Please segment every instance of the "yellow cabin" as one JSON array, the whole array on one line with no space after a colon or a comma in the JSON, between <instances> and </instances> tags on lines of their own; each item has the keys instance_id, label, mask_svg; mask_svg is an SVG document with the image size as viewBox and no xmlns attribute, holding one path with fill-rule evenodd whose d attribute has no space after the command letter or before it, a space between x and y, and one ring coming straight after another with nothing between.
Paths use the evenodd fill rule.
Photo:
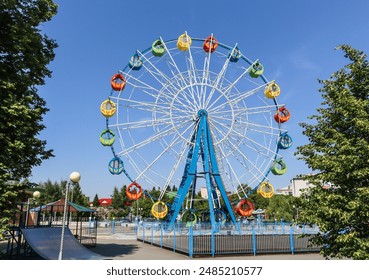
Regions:
<instances>
[{"instance_id":1,"label":"yellow cabin","mask_svg":"<svg viewBox=\"0 0 369 280\"><path fill-rule=\"evenodd\" d=\"M180 35L177 41L177 48L182 51L187 51L191 45L192 44L192 40L190 36L189 36L185 33L181 35Z\"/></svg>"}]
</instances>

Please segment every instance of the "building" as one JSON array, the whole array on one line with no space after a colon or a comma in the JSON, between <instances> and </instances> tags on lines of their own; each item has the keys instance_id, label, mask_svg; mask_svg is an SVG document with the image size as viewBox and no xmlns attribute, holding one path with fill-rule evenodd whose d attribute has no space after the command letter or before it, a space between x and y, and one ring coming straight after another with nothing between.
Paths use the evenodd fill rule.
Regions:
<instances>
[{"instance_id":1,"label":"building","mask_svg":"<svg viewBox=\"0 0 369 280\"><path fill-rule=\"evenodd\" d=\"M294 178L290 180L290 184L287 188L276 189L275 194L291 195L295 197L300 197L302 193L305 189L308 189L314 187L314 185L308 181L303 179L304 178ZM322 183L322 188L327 189L333 188L337 187L335 186L331 183L324 183L323 185Z\"/></svg>"},{"instance_id":2,"label":"building","mask_svg":"<svg viewBox=\"0 0 369 280\"><path fill-rule=\"evenodd\" d=\"M277 194L288 195L293 195L292 191L291 186L289 186L285 188L276 189L275 193Z\"/></svg>"},{"instance_id":3,"label":"building","mask_svg":"<svg viewBox=\"0 0 369 280\"><path fill-rule=\"evenodd\" d=\"M301 178L294 178L290 180L290 185L284 188L276 189L275 193L278 194L287 195L291 195L295 197L300 197L304 189L307 189L312 187L315 185L313 185L308 181Z\"/></svg>"},{"instance_id":4,"label":"building","mask_svg":"<svg viewBox=\"0 0 369 280\"><path fill-rule=\"evenodd\" d=\"M100 198L98 201L100 207L106 207L111 205L112 203L112 199L110 198Z\"/></svg>"},{"instance_id":5,"label":"building","mask_svg":"<svg viewBox=\"0 0 369 280\"><path fill-rule=\"evenodd\" d=\"M307 181L301 178L294 178L289 182L291 182L290 187L292 190L292 195L296 197L300 197L304 189L307 189L312 187L313 185Z\"/></svg>"}]
</instances>

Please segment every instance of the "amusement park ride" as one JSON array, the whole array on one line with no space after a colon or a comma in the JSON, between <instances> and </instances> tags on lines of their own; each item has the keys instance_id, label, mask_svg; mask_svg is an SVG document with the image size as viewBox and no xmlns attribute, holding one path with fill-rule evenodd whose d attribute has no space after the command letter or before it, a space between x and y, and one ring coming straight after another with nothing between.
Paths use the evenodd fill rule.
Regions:
<instances>
[{"instance_id":1,"label":"amusement park ride","mask_svg":"<svg viewBox=\"0 0 369 280\"><path fill-rule=\"evenodd\" d=\"M206 185L210 221L213 227L227 220L236 224L236 216L251 216L255 206L247 199L250 193L256 191L262 196L268 198L272 197L274 190L267 178L270 172L275 175L281 175L286 172L287 166L280 152L292 146L292 138L282 127L283 123L289 120L290 114L286 107L277 103L277 97L280 93L280 87L273 81L268 81L264 75L264 68L259 60L251 60L235 45L231 47L221 43L212 35L204 39L192 38L186 32L174 40L165 40L160 37L148 48L134 53L125 67L111 78L111 92L107 100L103 101L100 107L101 112L106 118L106 129L101 132L100 139L103 146L110 146L113 156L107 167L112 175L124 174L130 181L126 194L132 200L138 200L144 192L143 185L147 189L154 187L161 190L160 196L154 200L151 212L155 218L166 220L170 228L178 220L194 224L197 220L197 211L194 206L196 187ZM170 205L163 199L169 186L177 186L178 190L173 201ZM238 201L230 201L229 194L237 194ZM246 186L252 191L247 193L241 186Z\"/></svg>"}]
</instances>

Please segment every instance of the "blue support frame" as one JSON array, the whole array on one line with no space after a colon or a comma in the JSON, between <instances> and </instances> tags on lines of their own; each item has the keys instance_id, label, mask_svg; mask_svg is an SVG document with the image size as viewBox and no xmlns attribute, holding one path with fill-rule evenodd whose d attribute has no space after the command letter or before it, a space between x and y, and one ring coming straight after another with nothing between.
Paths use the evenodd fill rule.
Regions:
<instances>
[{"instance_id":1,"label":"blue support frame","mask_svg":"<svg viewBox=\"0 0 369 280\"><path fill-rule=\"evenodd\" d=\"M190 146L187 156L187 159L181 183L178 190L177 195L169 211L169 227L173 228L183 204L184 201L191 187L196 185L197 175L197 164L201 155L208 196L209 209L210 213L210 219L212 226L212 231L215 232L218 221L216 221L215 211L221 207L216 189L218 189L224 202L226 210L228 213L233 224L237 227L237 222L233 212L232 207L228 199L224 185L220 175L211 133L207 119L208 115L206 110L200 110L198 113L196 128L191 140L194 144Z\"/></svg>"}]
</instances>

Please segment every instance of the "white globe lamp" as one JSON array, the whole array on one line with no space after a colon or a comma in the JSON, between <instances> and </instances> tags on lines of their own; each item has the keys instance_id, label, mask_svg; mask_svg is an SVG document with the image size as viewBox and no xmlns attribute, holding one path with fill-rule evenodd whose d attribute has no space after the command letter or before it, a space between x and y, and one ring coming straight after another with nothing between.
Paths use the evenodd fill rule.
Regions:
<instances>
[{"instance_id":1,"label":"white globe lamp","mask_svg":"<svg viewBox=\"0 0 369 280\"><path fill-rule=\"evenodd\" d=\"M74 183L78 183L80 180L81 176L79 172L73 172L69 175L71 176L69 177L72 182Z\"/></svg>"},{"instance_id":2,"label":"white globe lamp","mask_svg":"<svg viewBox=\"0 0 369 280\"><path fill-rule=\"evenodd\" d=\"M36 199L40 197L41 193L39 191L35 191L34 193L33 191L33 198Z\"/></svg>"}]
</instances>

